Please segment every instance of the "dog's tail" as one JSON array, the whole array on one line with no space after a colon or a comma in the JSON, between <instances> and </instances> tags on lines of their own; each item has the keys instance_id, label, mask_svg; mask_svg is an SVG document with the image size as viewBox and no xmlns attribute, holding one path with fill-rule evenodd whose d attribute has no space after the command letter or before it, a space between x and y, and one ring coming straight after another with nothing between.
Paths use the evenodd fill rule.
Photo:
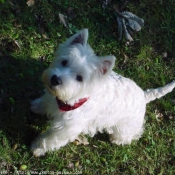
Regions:
<instances>
[{"instance_id":1,"label":"dog's tail","mask_svg":"<svg viewBox=\"0 0 175 175\"><path fill-rule=\"evenodd\" d=\"M174 81L166 85L166 86L155 89L148 89L144 91L145 99L146 99L146 103L150 103L148 102L155 100L157 98L159 99L160 98L173 90L174 87L175 89L175 79Z\"/></svg>"}]
</instances>

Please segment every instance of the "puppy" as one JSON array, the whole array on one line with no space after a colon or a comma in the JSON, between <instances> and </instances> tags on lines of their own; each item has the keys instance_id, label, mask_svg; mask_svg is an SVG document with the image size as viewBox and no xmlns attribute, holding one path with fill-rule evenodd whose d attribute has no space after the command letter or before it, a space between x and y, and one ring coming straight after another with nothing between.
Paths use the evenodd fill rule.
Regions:
<instances>
[{"instance_id":1,"label":"puppy","mask_svg":"<svg viewBox=\"0 0 175 175\"><path fill-rule=\"evenodd\" d=\"M143 91L135 82L112 71L115 64L115 56L98 57L87 42L88 38L88 29L83 29L78 32L60 45L55 55L55 57L49 68L44 71L42 78L46 91L42 97L33 101L31 105L31 110L37 114L46 115L50 118L50 128L44 133L40 134L32 144L32 151L35 156L42 156L49 150L57 150L68 143L73 141L81 134L87 134L93 137L98 132L106 131L110 136L110 141L118 145L130 144L132 140L139 139L143 133L146 104L155 99L159 98L172 91L175 86L175 81L163 87L155 89L150 89Z\"/></svg>"}]
</instances>

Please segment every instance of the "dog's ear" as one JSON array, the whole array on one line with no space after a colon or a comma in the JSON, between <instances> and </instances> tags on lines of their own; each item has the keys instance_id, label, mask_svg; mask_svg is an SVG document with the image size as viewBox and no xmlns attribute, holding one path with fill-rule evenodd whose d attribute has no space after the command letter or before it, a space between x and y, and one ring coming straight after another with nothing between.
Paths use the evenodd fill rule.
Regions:
<instances>
[{"instance_id":1,"label":"dog's ear","mask_svg":"<svg viewBox=\"0 0 175 175\"><path fill-rule=\"evenodd\" d=\"M79 31L68 39L67 42L68 45L80 44L84 46L87 44L88 36L88 29L83 29Z\"/></svg>"},{"instance_id":2,"label":"dog's ear","mask_svg":"<svg viewBox=\"0 0 175 175\"><path fill-rule=\"evenodd\" d=\"M111 72L115 64L115 57L113 56L108 56L100 58L99 70L100 74L105 75L109 75Z\"/></svg>"},{"instance_id":3,"label":"dog's ear","mask_svg":"<svg viewBox=\"0 0 175 175\"><path fill-rule=\"evenodd\" d=\"M79 44L81 44L82 46L86 46L88 38L88 29L83 29L79 31L75 34L66 40L64 43L60 44L58 48L55 53L55 57L65 51L66 52L68 51L64 50L68 48L72 45Z\"/></svg>"}]
</instances>

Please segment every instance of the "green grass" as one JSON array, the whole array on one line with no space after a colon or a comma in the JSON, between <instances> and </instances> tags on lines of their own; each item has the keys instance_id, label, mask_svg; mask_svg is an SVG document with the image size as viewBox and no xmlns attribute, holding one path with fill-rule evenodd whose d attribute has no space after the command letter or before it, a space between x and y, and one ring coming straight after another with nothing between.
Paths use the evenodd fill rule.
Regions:
<instances>
[{"instance_id":1,"label":"green grass","mask_svg":"<svg viewBox=\"0 0 175 175\"><path fill-rule=\"evenodd\" d=\"M134 38L134 42L127 47L125 39L121 42L118 41L117 24L114 13L112 8L108 7L103 10L101 1L96 1L92 0L86 1L78 0L74 1L68 0L42 0L36 1L34 6L28 7L25 0L13 1L0 1L0 174L17 174L22 164L28 166L23 173L33 174L42 171L48 174L63 172L76 173L91 175L106 174L113 175L128 174L149 175L147 174L171 175L175 174L175 105L172 101L175 97L175 90L163 98L150 103L147 107L145 131L141 139L127 146L117 146L110 143L106 134L98 134L93 138L89 138L90 145L84 146L77 146L71 143L57 151L47 153L44 157L39 158L35 158L30 151L30 144L39 133L45 131L48 126L46 117L35 115L29 111L30 101L43 94L44 88L41 81L41 75L44 70L52 60L54 51L59 44L78 30L84 28L89 28L89 42L97 54L102 56L112 54L117 58L115 70L119 73L134 80L143 89L162 86L175 79L175 5L174 1L153 1L147 0L139 1L130 1L127 6L128 10L145 19L145 26ZM70 30L66 29L59 21L58 14L61 13L67 15L71 7L76 16L69 20ZM162 52L167 52L168 57L162 58ZM162 114L160 118L156 119L156 113Z\"/></svg>"}]
</instances>

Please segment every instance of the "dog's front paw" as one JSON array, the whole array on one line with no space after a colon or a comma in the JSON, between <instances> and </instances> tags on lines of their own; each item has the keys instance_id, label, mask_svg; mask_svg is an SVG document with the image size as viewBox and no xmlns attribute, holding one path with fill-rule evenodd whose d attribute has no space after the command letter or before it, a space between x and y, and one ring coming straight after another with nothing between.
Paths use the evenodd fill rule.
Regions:
<instances>
[{"instance_id":1,"label":"dog's front paw","mask_svg":"<svg viewBox=\"0 0 175 175\"><path fill-rule=\"evenodd\" d=\"M38 143L38 141L34 141L31 146L31 150L32 150L34 156L37 157L44 156L46 152L44 148L42 148L44 147L38 144L41 143L41 139Z\"/></svg>"},{"instance_id":2,"label":"dog's front paw","mask_svg":"<svg viewBox=\"0 0 175 175\"><path fill-rule=\"evenodd\" d=\"M31 102L31 105L30 110L35 113L38 114L44 115L44 109L42 103L42 99L40 98L36 99L35 100Z\"/></svg>"},{"instance_id":3,"label":"dog's front paw","mask_svg":"<svg viewBox=\"0 0 175 175\"><path fill-rule=\"evenodd\" d=\"M32 151L34 156L36 157L40 157L45 155L45 151L44 150L40 148L37 148Z\"/></svg>"}]
</instances>

